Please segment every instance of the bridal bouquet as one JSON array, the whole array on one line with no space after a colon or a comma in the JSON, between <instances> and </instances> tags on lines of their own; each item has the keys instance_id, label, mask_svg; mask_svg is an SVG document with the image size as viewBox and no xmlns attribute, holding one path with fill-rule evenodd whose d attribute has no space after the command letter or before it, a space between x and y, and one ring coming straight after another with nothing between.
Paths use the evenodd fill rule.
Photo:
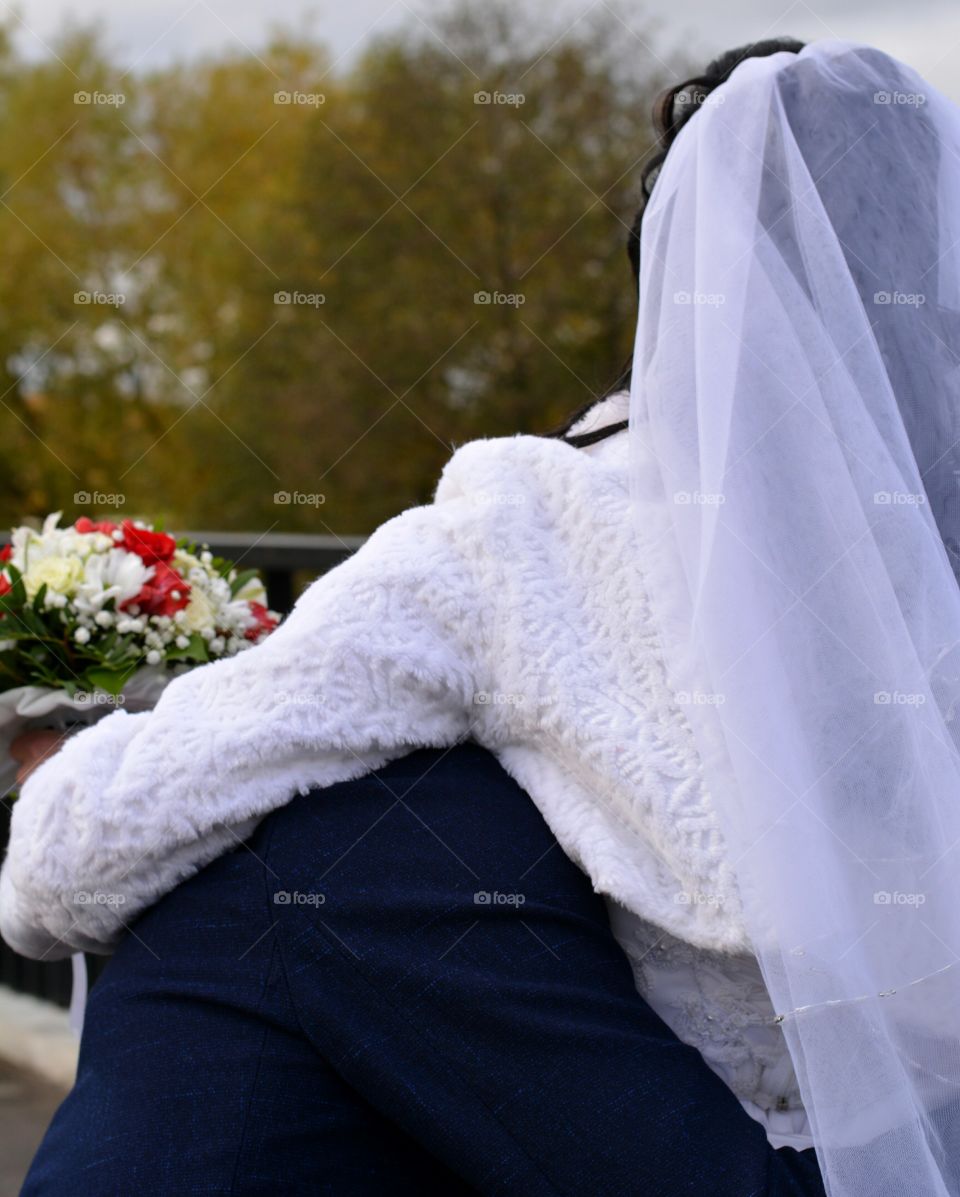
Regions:
<instances>
[{"instance_id":1,"label":"bridal bouquet","mask_svg":"<svg viewBox=\"0 0 960 1197\"><path fill-rule=\"evenodd\" d=\"M238 571L231 563L136 520L94 522L84 516L71 526L60 527L60 512L50 515L39 530L18 526L0 555L0 781L7 789L16 771L6 750L14 737L31 726L66 726L89 722L119 705L137 711L153 707L165 685L180 671L250 648L273 630L280 618L267 608L265 590L255 570Z\"/></svg>"}]
</instances>

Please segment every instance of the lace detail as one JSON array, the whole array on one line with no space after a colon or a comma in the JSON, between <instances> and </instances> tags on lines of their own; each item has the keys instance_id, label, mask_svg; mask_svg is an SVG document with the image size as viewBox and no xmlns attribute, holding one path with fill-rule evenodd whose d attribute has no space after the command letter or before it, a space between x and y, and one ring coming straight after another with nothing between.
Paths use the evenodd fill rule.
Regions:
<instances>
[{"instance_id":1,"label":"lace detail","mask_svg":"<svg viewBox=\"0 0 960 1197\"><path fill-rule=\"evenodd\" d=\"M630 961L638 991L682 1041L698 1049L706 1062L728 1085L741 1101L751 1103L762 1111L783 1113L804 1110L787 1046L755 957L744 955L729 955L698 948L609 902L611 927Z\"/></svg>"}]
</instances>

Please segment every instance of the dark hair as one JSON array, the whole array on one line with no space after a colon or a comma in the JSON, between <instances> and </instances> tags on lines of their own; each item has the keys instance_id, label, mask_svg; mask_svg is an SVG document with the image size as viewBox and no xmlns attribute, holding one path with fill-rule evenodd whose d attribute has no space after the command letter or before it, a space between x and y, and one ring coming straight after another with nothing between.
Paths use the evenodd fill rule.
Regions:
<instances>
[{"instance_id":1,"label":"dark hair","mask_svg":"<svg viewBox=\"0 0 960 1197\"><path fill-rule=\"evenodd\" d=\"M703 73L673 85L659 94L653 106L653 126L656 139L654 152L644 165L641 176L641 201L632 221L626 245L635 287L640 283L640 237L643 215L661 167L676 137L710 93L726 81L741 62L752 57L764 57L784 51L798 53L805 44L795 38L783 37L760 41L727 51L712 61ZM578 448L594 443L626 428L628 421L620 421L583 434L572 435L571 430L599 401L630 386L631 362L629 358L615 380L600 397L592 399L577 411L559 428L547 435L564 440Z\"/></svg>"}]
</instances>

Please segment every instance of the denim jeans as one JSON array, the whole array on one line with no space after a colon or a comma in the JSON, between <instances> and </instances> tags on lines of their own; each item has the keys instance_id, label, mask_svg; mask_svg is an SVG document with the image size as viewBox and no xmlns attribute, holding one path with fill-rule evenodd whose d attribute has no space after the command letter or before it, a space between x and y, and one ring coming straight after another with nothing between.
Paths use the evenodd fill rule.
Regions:
<instances>
[{"instance_id":1,"label":"denim jeans","mask_svg":"<svg viewBox=\"0 0 960 1197\"><path fill-rule=\"evenodd\" d=\"M446 752L419 750L359 780L297 797L263 821L251 838L186 882L136 921L91 993L76 1085L52 1121L23 1189L24 1197L188 1197L192 1195L404 1195L417 1193L613 1197L824 1197L814 1153L770 1148L762 1130L692 1048L683 1045L637 994L627 961L609 930L604 904L582 872L565 856L530 799L487 752L470 743Z\"/></svg>"}]
</instances>

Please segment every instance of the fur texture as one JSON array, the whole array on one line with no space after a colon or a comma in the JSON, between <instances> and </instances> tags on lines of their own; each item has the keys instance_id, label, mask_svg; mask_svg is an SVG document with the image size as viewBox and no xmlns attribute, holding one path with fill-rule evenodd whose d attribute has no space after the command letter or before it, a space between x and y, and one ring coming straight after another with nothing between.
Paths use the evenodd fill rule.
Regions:
<instances>
[{"instance_id":1,"label":"fur texture","mask_svg":"<svg viewBox=\"0 0 960 1197\"><path fill-rule=\"evenodd\" d=\"M565 850L590 876L596 889L685 942L718 951L748 952L735 885L687 720L666 685L636 546L627 490L628 440L622 432L584 451L555 440L524 436L472 442L458 450L444 469L433 504L409 510L382 526L355 556L311 585L281 628L255 649L192 671L170 684L153 712L130 715L120 710L75 736L28 780L15 806L9 850L0 881L0 932L21 953L53 959L77 949L104 951L135 915L216 856L234 846L264 815L301 793L363 774L416 746L447 746L468 735L492 751L535 801ZM626 413L622 394L593 409L586 421L614 420ZM720 900L701 904L688 897L706 891Z\"/></svg>"}]
</instances>

